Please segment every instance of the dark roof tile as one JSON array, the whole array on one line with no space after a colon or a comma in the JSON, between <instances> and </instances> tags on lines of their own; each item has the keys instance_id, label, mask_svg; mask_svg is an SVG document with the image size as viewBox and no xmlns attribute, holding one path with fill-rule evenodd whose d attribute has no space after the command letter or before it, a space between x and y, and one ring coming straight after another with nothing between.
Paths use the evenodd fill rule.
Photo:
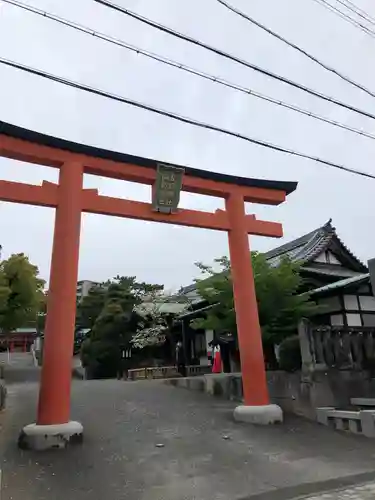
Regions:
<instances>
[{"instance_id":1,"label":"dark roof tile","mask_svg":"<svg viewBox=\"0 0 375 500\"><path fill-rule=\"evenodd\" d=\"M305 260L311 253L315 253L317 249L321 249L331 238L335 231L331 224L331 218L326 224L292 241L275 248L265 253L267 260L275 259L276 257L287 256L294 260Z\"/></svg>"},{"instance_id":2,"label":"dark roof tile","mask_svg":"<svg viewBox=\"0 0 375 500\"><path fill-rule=\"evenodd\" d=\"M364 273L368 272L367 268L344 244L338 236L335 228L331 225L332 218L326 224L294 240L269 251L264 254L268 262L273 266L277 266L282 257L287 257L294 261L299 261L303 264L303 268L308 271L320 274L324 274L342 276L354 274L359 272ZM318 265L314 263L314 268L308 267L321 253L330 247L335 248L337 252L341 253L346 263L347 267L344 264L342 268L338 267L337 272L326 264ZM193 284L183 289L181 293L186 293L195 289L197 285Z\"/></svg>"}]
</instances>

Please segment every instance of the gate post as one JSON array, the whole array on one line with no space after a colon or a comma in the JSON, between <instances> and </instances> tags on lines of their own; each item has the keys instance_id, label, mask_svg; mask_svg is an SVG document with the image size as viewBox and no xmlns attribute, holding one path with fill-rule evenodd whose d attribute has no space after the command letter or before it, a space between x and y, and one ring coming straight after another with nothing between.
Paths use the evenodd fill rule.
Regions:
<instances>
[{"instance_id":1,"label":"gate post","mask_svg":"<svg viewBox=\"0 0 375 500\"><path fill-rule=\"evenodd\" d=\"M230 229L228 233L234 300L236 316L237 331L240 354L244 401L244 405L237 407L233 413L236 420L262 424L268 424L282 421L282 410L276 405L271 405L269 399L263 351L261 332L258 315L258 311L253 272L246 219L244 199L242 195L233 193L226 200L226 210L228 214Z\"/></svg>"},{"instance_id":2,"label":"gate post","mask_svg":"<svg viewBox=\"0 0 375 500\"><path fill-rule=\"evenodd\" d=\"M67 443L73 439L81 438L83 430L80 423L70 421L70 401L72 362L76 309L76 287L78 271L79 248L83 187L83 164L75 162L67 162L60 167L58 194L58 202L55 214L55 223L46 320L46 325L43 349L43 359L39 397L37 423L26 426L22 431L19 441L20 447L37 449L55 447L65 447Z\"/></svg>"}]
</instances>

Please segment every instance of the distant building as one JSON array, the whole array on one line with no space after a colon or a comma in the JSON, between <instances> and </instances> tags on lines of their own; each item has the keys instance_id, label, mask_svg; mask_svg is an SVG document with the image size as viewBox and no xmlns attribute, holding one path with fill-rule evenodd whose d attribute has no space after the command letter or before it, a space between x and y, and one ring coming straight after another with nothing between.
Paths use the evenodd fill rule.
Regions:
<instances>
[{"instance_id":1,"label":"distant building","mask_svg":"<svg viewBox=\"0 0 375 500\"><path fill-rule=\"evenodd\" d=\"M92 288L101 284L100 283L88 280L82 280L77 282L76 294L77 300L77 301L81 301L85 296L87 296L91 288Z\"/></svg>"},{"instance_id":2,"label":"distant building","mask_svg":"<svg viewBox=\"0 0 375 500\"><path fill-rule=\"evenodd\" d=\"M2 332L0 336L0 352L2 351L9 350L10 352L15 351L20 351L25 352L30 351L31 346L34 342L37 336L37 329L31 326L30 327L18 328L15 331L7 333L8 332Z\"/></svg>"}]
</instances>

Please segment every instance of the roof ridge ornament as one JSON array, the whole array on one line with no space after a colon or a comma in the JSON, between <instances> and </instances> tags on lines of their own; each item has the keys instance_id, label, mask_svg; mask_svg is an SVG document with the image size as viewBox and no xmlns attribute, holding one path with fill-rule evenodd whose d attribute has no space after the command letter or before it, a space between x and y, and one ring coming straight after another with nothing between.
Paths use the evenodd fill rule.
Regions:
<instances>
[{"instance_id":1,"label":"roof ridge ornament","mask_svg":"<svg viewBox=\"0 0 375 500\"><path fill-rule=\"evenodd\" d=\"M320 228L324 231L327 232L327 231L331 233L335 233L337 228L332 225L332 218L331 218Z\"/></svg>"}]
</instances>

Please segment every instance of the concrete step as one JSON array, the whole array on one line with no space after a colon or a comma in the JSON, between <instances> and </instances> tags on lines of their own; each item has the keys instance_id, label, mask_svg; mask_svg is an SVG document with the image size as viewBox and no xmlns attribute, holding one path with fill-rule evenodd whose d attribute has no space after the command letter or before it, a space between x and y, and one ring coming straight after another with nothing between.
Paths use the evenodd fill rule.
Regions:
<instances>
[{"instance_id":1,"label":"concrete step","mask_svg":"<svg viewBox=\"0 0 375 500\"><path fill-rule=\"evenodd\" d=\"M328 410L327 415L328 417L332 418L349 419L360 420L360 411L343 410L331 409L333 410Z\"/></svg>"},{"instance_id":2,"label":"concrete step","mask_svg":"<svg viewBox=\"0 0 375 500\"><path fill-rule=\"evenodd\" d=\"M350 401L353 406L362 407L370 407L375 408L375 398L351 398L351 400Z\"/></svg>"},{"instance_id":3,"label":"concrete step","mask_svg":"<svg viewBox=\"0 0 375 500\"><path fill-rule=\"evenodd\" d=\"M356 434L361 434L367 437L375 438L375 410L361 410L355 411L341 410L337 410L334 408L326 407L316 409L317 418L318 422L324 425L332 427L337 430L350 432Z\"/></svg>"}]
</instances>

